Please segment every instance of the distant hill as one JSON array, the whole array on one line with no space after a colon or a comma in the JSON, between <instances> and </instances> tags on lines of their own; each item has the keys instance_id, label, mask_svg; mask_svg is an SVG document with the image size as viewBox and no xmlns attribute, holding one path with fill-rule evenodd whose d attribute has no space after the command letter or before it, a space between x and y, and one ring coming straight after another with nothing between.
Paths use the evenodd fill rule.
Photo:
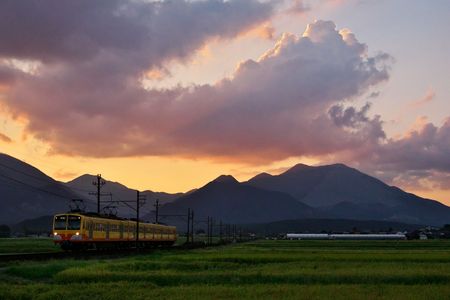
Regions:
<instances>
[{"instance_id":1,"label":"distant hill","mask_svg":"<svg viewBox=\"0 0 450 300\"><path fill-rule=\"evenodd\" d=\"M106 183L101 189L101 193L112 194L112 198L108 196L103 196L101 201L116 200L132 200L136 199L136 190L128 188L128 187L120 183L111 181L104 179ZM85 174L64 184L68 187L80 193L85 197L92 200L95 204L97 199L95 195L90 195L89 192L96 191L96 187L92 183L97 181L97 176L93 175ZM141 192L141 195L145 195L147 200L141 211L141 216L148 215L154 208L154 204L158 198L161 206L172 201L182 196L182 193L173 194L161 192L155 192L147 190ZM120 207L120 215L125 216L135 216L135 212L125 207ZM106 201L102 206L109 205ZM134 207L134 203L130 204Z\"/></svg>"},{"instance_id":2,"label":"distant hill","mask_svg":"<svg viewBox=\"0 0 450 300\"><path fill-rule=\"evenodd\" d=\"M14 224L25 219L34 218L39 216L55 214L54 213L68 210L70 200L74 198L79 198L79 195L72 191L64 185L48 176L34 167L24 162L5 154L0 153L0 223Z\"/></svg>"},{"instance_id":3,"label":"distant hill","mask_svg":"<svg viewBox=\"0 0 450 300\"><path fill-rule=\"evenodd\" d=\"M313 216L313 209L307 205L301 203L291 196L285 193L270 191L254 187L241 184L231 176L221 176L197 190L174 201L165 205L161 209L161 214L185 214L188 208L194 209L197 220L210 216L217 220L230 223L249 223L266 222L296 218L305 218Z\"/></svg>"},{"instance_id":4,"label":"distant hill","mask_svg":"<svg viewBox=\"0 0 450 300\"><path fill-rule=\"evenodd\" d=\"M409 223L441 225L450 222L450 208L437 201L422 198L413 194L407 193L396 187L389 186L377 179L352 168L339 164L315 167L300 164L279 175L273 176L265 173L256 176L245 183L246 185L289 194L301 202L314 207L316 211L334 218L348 218L355 219L396 221Z\"/></svg>"},{"instance_id":5,"label":"distant hill","mask_svg":"<svg viewBox=\"0 0 450 300\"><path fill-rule=\"evenodd\" d=\"M49 215L31 219L27 219L20 222L11 226L11 230L13 234L27 234L25 235L34 234L51 234L52 230L53 222L53 216Z\"/></svg>"},{"instance_id":6,"label":"distant hill","mask_svg":"<svg viewBox=\"0 0 450 300\"><path fill-rule=\"evenodd\" d=\"M302 219L298 220L288 220L273 222L262 224L245 224L240 226L251 232L261 235L274 235L290 233L318 233L325 232L329 233L358 232L369 233L373 232L377 233L382 232L395 232L412 231L423 227L422 225L418 225L395 222L379 221L369 220L365 221L359 220L335 219Z\"/></svg>"}]
</instances>

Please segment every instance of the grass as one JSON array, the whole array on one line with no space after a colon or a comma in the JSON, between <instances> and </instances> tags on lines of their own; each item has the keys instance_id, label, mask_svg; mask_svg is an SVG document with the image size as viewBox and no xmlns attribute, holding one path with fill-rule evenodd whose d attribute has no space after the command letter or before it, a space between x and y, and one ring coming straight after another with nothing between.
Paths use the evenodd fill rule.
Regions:
<instances>
[{"instance_id":1,"label":"grass","mask_svg":"<svg viewBox=\"0 0 450 300\"><path fill-rule=\"evenodd\" d=\"M249 243L186 251L175 250L167 251L162 250L147 254L112 260L63 260L44 262L25 262L18 265L4 265L0 272L0 299L150 299L244 299L326 299L450 299L450 241L258 241Z\"/></svg>"},{"instance_id":2,"label":"grass","mask_svg":"<svg viewBox=\"0 0 450 300\"><path fill-rule=\"evenodd\" d=\"M13 253L23 253L46 252L56 252L61 251L59 247L55 246L51 238L0 238L0 254Z\"/></svg>"}]
</instances>

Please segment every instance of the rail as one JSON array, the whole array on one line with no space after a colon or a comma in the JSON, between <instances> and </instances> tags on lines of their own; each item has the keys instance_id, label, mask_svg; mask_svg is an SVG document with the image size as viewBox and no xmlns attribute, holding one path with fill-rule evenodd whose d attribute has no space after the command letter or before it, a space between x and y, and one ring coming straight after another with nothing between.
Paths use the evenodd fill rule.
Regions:
<instances>
[{"instance_id":1,"label":"rail","mask_svg":"<svg viewBox=\"0 0 450 300\"><path fill-rule=\"evenodd\" d=\"M151 253L157 250L186 250L210 247L222 246L229 243L220 243L208 244L201 242L192 243L179 245L150 248L145 248L135 249L137 248L123 249L92 250L82 251L71 251L49 252L27 253L14 253L0 254L0 262L23 261L40 261L56 259L84 259L82 260L100 258L122 258L131 255L142 255Z\"/></svg>"}]
</instances>

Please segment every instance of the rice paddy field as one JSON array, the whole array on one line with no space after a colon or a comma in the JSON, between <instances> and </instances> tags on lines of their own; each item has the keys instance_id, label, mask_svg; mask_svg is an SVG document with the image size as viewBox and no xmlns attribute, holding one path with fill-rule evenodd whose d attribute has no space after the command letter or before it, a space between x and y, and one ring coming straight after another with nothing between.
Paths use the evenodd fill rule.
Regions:
<instances>
[{"instance_id":1,"label":"rice paddy field","mask_svg":"<svg viewBox=\"0 0 450 300\"><path fill-rule=\"evenodd\" d=\"M48 252L57 252L61 251L60 248L55 246L51 238L0 238L0 254L13 253L25 253Z\"/></svg>"},{"instance_id":2,"label":"rice paddy field","mask_svg":"<svg viewBox=\"0 0 450 300\"><path fill-rule=\"evenodd\" d=\"M27 262L5 263L0 266L0 299L194 299L450 299L450 241L437 240L431 241L284 241L260 240L246 243L192 250L160 250L150 253L109 260L58 260L42 262Z\"/></svg>"}]
</instances>

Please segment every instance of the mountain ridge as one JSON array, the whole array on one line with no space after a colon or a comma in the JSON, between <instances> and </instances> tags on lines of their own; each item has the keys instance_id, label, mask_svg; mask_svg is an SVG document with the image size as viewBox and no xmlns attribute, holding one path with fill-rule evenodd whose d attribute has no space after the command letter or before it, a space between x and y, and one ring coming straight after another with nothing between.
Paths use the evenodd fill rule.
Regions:
<instances>
[{"instance_id":1,"label":"mountain ridge","mask_svg":"<svg viewBox=\"0 0 450 300\"><path fill-rule=\"evenodd\" d=\"M243 183L245 184L270 190L284 192L292 196L301 202L309 205L324 214L337 218L367 219L376 216L382 220L427 224L443 224L450 221L450 207L435 200L426 199L404 191L397 187L390 186L376 178L343 164L334 164L314 167L302 165L297 165L283 173L277 175L260 177L256 176Z\"/></svg>"},{"instance_id":2,"label":"mountain ridge","mask_svg":"<svg viewBox=\"0 0 450 300\"><path fill-rule=\"evenodd\" d=\"M384 183L378 179L343 164L337 164L322 166L310 166L298 164L278 175L261 173L244 182L240 182L230 175L221 175L199 188L185 193L172 194L147 190L140 193L147 196L147 203L141 214L149 219L153 218L153 205L157 198L162 205L161 212L186 213L188 207L193 209L199 218L209 216L229 222L242 223L265 223L287 219L310 218L325 218L367 220L372 219L415 224L440 225L450 222L450 207L435 200L425 199ZM89 204L95 206L95 195L89 195L89 191L96 191L91 182L96 181L96 175L85 174L64 183L55 180L38 169L9 155L0 153L0 223L10 224L67 210L70 199L79 198L87 199ZM131 200L136 198L136 191L118 182L107 181L101 192L114 194L112 200ZM121 210L122 216L134 216L134 212Z\"/></svg>"}]
</instances>

